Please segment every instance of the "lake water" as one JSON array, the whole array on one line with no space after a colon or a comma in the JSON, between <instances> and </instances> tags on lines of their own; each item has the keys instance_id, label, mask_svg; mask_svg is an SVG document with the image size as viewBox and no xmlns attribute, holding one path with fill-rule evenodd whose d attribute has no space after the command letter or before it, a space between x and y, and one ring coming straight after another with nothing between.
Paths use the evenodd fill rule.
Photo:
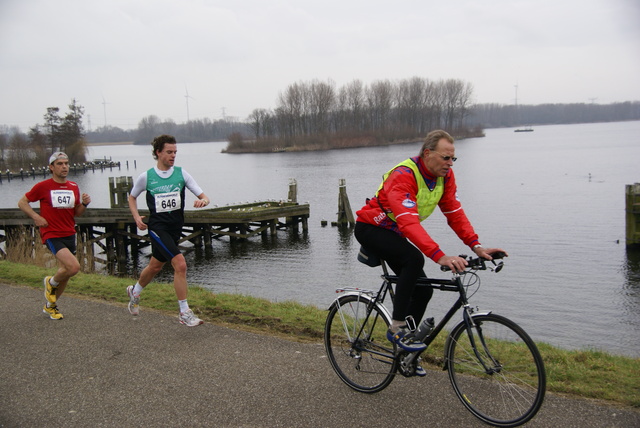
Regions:
<instances>
[{"instance_id":1,"label":"lake water","mask_svg":"<svg viewBox=\"0 0 640 428\"><path fill-rule=\"evenodd\" d=\"M471 301L482 310L493 310L521 324L534 339L569 349L597 349L640 358L640 252L625 249L625 185L640 181L640 121L618 123L540 126L530 133L514 133L512 129L488 129L484 138L457 141L455 170L462 203L484 246L500 246L510 253L502 273L482 273L482 286ZM417 153L421 144L313 152L231 155L220 153L226 142L179 144L177 163L191 173L214 203L221 206L249 201L286 198L290 179L298 181L298 202L309 202L311 209L308 235L280 232L276 239L253 238L245 242L215 241L211 255L187 254L189 283L202 285L214 292L242 293L275 301L291 300L326 308L335 296L334 289L343 286L378 288L380 272L355 261L359 245L352 234L331 226L321 227L321 220L333 221L337 219L339 180L346 179L347 191L354 212L376 191L383 173L398 162ZM92 207L109 207L108 176L137 175L154 165L150 146L91 146L89 159L107 157L124 163L121 170L93 172L69 177L93 197ZM447 227L443 216L438 211L422 224L448 254L470 253ZM0 208L12 207L36 181L31 179L0 184ZM452 293L435 292L427 314L439 318L452 301ZM432 276L442 276L437 265L427 260L426 273ZM160 280L171 281L171 272L162 272Z\"/></svg>"}]
</instances>

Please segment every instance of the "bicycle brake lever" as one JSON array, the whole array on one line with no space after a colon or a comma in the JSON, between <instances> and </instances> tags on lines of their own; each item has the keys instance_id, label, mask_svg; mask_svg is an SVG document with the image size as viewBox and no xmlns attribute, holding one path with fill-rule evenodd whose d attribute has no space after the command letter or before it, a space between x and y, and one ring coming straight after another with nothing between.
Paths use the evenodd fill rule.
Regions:
<instances>
[{"instance_id":1,"label":"bicycle brake lever","mask_svg":"<svg viewBox=\"0 0 640 428\"><path fill-rule=\"evenodd\" d=\"M495 267L489 267L490 270L496 273L500 272L504 266L504 262L500 261L497 265L493 260L491 261Z\"/></svg>"}]
</instances>

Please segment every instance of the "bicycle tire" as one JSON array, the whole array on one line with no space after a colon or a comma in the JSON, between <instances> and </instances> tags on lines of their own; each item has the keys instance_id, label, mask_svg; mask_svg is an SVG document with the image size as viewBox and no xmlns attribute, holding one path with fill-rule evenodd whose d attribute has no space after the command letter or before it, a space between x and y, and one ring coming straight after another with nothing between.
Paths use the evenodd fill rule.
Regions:
<instances>
[{"instance_id":1,"label":"bicycle tire","mask_svg":"<svg viewBox=\"0 0 640 428\"><path fill-rule=\"evenodd\" d=\"M472 333L482 360L493 366L494 371L488 373L474 352L464 320L452 330L447 341L445 355L450 381L458 397L466 408L475 416L487 424L502 427L514 427L525 423L535 416L543 403L546 386L546 376L542 358L534 342L522 328L507 318L493 314L480 314L471 316L475 325ZM481 344L479 333L483 335L486 348ZM492 365L491 356L498 364Z\"/></svg>"},{"instance_id":2,"label":"bicycle tire","mask_svg":"<svg viewBox=\"0 0 640 428\"><path fill-rule=\"evenodd\" d=\"M324 338L325 349L331 365L341 380L356 391L367 393L375 393L385 388L393 379L398 368L398 363L395 357L395 347L386 338L386 332L391 322L390 316L380 305L373 303L371 298L361 295L345 295L334 303L330 309L325 323ZM367 318L367 308L373 305L371 312Z\"/></svg>"}]
</instances>

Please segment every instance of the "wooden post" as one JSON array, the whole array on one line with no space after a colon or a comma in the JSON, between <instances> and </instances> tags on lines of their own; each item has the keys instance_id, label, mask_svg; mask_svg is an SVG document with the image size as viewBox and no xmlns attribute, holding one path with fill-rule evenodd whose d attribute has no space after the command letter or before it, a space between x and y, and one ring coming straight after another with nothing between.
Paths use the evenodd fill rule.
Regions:
<instances>
[{"instance_id":1,"label":"wooden post","mask_svg":"<svg viewBox=\"0 0 640 428\"><path fill-rule=\"evenodd\" d=\"M111 208L128 208L128 197L132 188L133 184L133 180L131 176L123 176L119 177L109 177L109 184L110 198Z\"/></svg>"},{"instance_id":2,"label":"wooden post","mask_svg":"<svg viewBox=\"0 0 640 428\"><path fill-rule=\"evenodd\" d=\"M126 231L126 226L124 222L118 222L116 226L114 231L115 239L115 252L117 272L119 275L123 275L126 271L127 255L127 249L125 237L124 233L120 233Z\"/></svg>"},{"instance_id":3,"label":"wooden post","mask_svg":"<svg viewBox=\"0 0 640 428\"><path fill-rule=\"evenodd\" d=\"M297 202L297 181L293 178L291 178L289 183L288 202L298 203ZM286 217L285 219L285 223L293 228L295 226L295 219L292 217ZM281 204L282 206L282 201Z\"/></svg>"},{"instance_id":4,"label":"wooden post","mask_svg":"<svg viewBox=\"0 0 640 428\"><path fill-rule=\"evenodd\" d=\"M86 233L84 227L78 226L76 229L76 256L79 262L81 271L86 271L87 266L86 261L86 249L85 245L86 239Z\"/></svg>"},{"instance_id":5,"label":"wooden post","mask_svg":"<svg viewBox=\"0 0 640 428\"><path fill-rule=\"evenodd\" d=\"M355 226L355 220L346 191L346 179L339 179L339 188L338 211L338 218L337 223L339 226L349 224L349 226Z\"/></svg>"},{"instance_id":6,"label":"wooden post","mask_svg":"<svg viewBox=\"0 0 640 428\"><path fill-rule=\"evenodd\" d=\"M626 245L627 247L640 245L640 183L636 183L632 185L626 185Z\"/></svg>"},{"instance_id":7,"label":"wooden post","mask_svg":"<svg viewBox=\"0 0 640 428\"><path fill-rule=\"evenodd\" d=\"M96 270L95 259L94 246L91 242L94 233L93 226L88 226L85 230L85 252L87 259L87 264L89 272L95 272Z\"/></svg>"},{"instance_id":8,"label":"wooden post","mask_svg":"<svg viewBox=\"0 0 640 428\"><path fill-rule=\"evenodd\" d=\"M210 226L206 225L202 227L202 229L204 242L204 246L205 250L211 250L212 248L212 235L211 231Z\"/></svg>"},{"instance_id":9,"label":"wooden post","mask_svg":"<svg viewBox=\"0 0 640 428\"><path fill-rule=\"evenodd\" d=\"M290 179L289 187L288 200L291 202L297 203L297 182L294 178Z\"/></svg>"}]
</instances>

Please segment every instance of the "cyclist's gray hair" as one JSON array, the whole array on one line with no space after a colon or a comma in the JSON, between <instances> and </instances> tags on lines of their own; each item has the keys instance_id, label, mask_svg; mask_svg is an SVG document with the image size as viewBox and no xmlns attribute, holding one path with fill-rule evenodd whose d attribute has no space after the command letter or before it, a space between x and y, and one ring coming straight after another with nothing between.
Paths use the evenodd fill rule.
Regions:
<instances>
[{"instance_id":1,"label":"cyclist's gray hair","mask_svg":"<svg viewBox=\"0 0 640 428\"><path fill-rule=\"evenodd\" d=\"M448 141L453 144L454 142L454 138L450 134L443 130L435 130L428 133L426 137L423 145L420 151L419 156L423 156L425 150L429 149L434 151L439 141L444 138Z\"/></svg>"}]
</instances>

